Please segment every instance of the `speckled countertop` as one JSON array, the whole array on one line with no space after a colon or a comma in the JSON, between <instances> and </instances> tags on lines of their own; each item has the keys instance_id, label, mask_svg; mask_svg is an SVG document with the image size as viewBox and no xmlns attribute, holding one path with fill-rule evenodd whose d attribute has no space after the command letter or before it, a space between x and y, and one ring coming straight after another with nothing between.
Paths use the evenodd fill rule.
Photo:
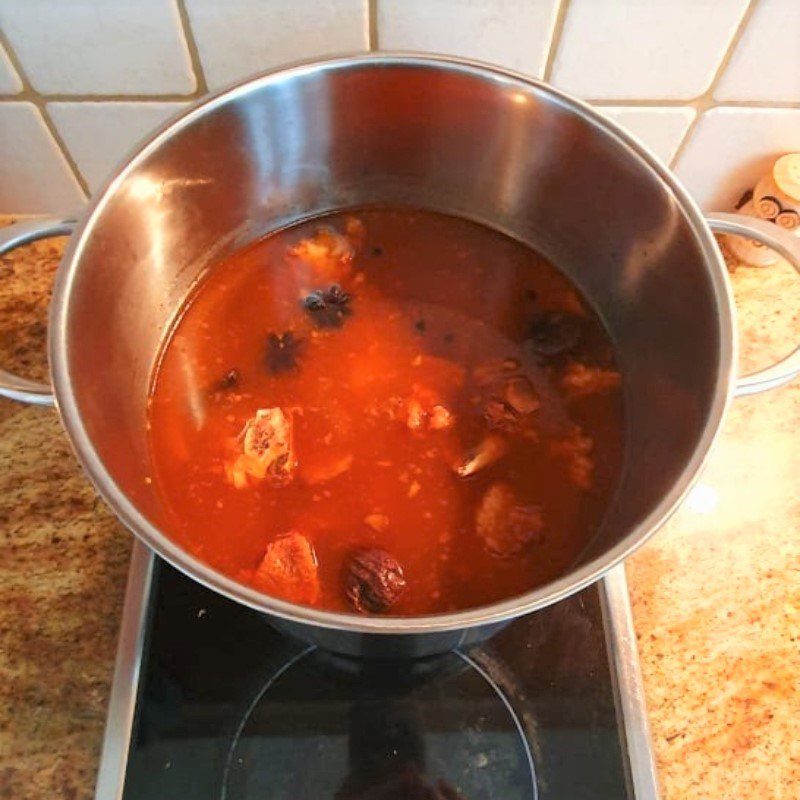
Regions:
<instances>
[{"instance_id":1,"label":"speckled countertop","mask_svg":"<svg viewBox=\"0 0 800 800\"><path fill-rule=\"evenodd\" d=\"M628 572L662 793L665 800L780 800L800 797L800 414L800 382L790 387L735 402L700 484L669 523L629 563ZM51 800L92 798L110 683L131 538L97 498L79 470L53 412L0 400L0 798ZM52 239L0 259L0 363L33 376L43 376L47 291L64 242ZM732 278L739 303L744 367L751 368L787 350L791 342L800 340L800 281L787 266L765 270L738 269Z\"/></svg>"}]
</instances>

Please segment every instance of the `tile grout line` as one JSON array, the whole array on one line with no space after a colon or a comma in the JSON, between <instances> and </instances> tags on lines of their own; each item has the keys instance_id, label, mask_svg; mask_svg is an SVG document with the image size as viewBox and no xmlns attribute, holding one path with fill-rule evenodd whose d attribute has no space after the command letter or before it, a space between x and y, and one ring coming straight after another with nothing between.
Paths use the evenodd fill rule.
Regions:
<instances>
[{"instance_id":1,"label":"tile grout line","mask_svg":"<svg viewBox=\"0 0 800 800\"><path fill-rule=\"evenodd\" d=\"M674 171L680 157L685 150L695 131L704 112L696 105L692 104L691 106L695 112L693 117L687 126L680 140L674 150L668 164L669 170Z\"/></svg>"},{"instance_id":2,"label":"tile grout line","mask_svg":"<svg viewBox=\"0 0 800 800\"><path fill-rule=\"evenodd\" d=\"M34 102L38 99L44 102L86 103L125 102L147 103L168 102L190 102L202 96L197 92L186 94L165 93L161 94L51 94L25 91L14 94L0 93L0 103L25 101ZM696 107L701 101L703 97L682 99L668 98L618 98L596 97L594 98L582 98L584 102L601 107L617 106L646 108L651 107ZM800 108L800 100L726 100L708 102L709 107L761 108L772 109L793 109Z\"/></svg>"},{"instance_id":3,"label":"tile grout line","mask_svg":"<svg viewBox=\"0 0 800 800\"><path fill-rule=\"evenodd\" d=\"M368 50L372 52L379 50L378 27L378 0L367 0L367 28Z\"/></svg>"},{"instance_id":4,"label":"tile grout line","mask_svg":"<svg viewBox=\"0 0 800 800\"><path fill-rule=\"evenodd\" d=\"M85 178L54 123L48 111L45 103L41 103L37 106L46 126L72 171L87 200L90 198L92 193Z\"/></svg>"},{"instance_id":5,"label":"tile grout line","mask_svg":"<svg viewBox=\"0 0 800 800\"><path fill-rule=\"evenodd\" d=\"M68 94L58 93L54 94L40 93L34 90L30 92L25 91L15 94L0 94L0 102L27 100L35 103L37 99L43 102L100 103L104 102L178 102L182 101L190 102L203 96L199 90L186 94L171 93L153 94Z\"/></svg>"},{"instance_id":6,"label":"tile grout line","mask_svg":"<svg viewBox=\"0 0 800 800\"><path fill-rule=\"evenodd\" d=\"M585 102L598 107L625 106L646 107L683 107L690 106L694 102L693 98L682 99L668 98L604 98L598 97L596 98L583 98Z\"/></svg>"},{"instance_id":7,"label":"tile grout line","mask_svg":"<svg viewBox=\"0 0 800 800\"><path fill-rule=\"evenodd\" d=\"M27 100L33 95L46 102L163 102L190 101L198 96L197 91L190 94L165 93L157 94L87 94L39 93L34 90L15 93L0 93L0 102L9 102ZM705 96L680 99L672 98L662 98L590 97L582 98L584 102L601 106L633 106L684 107L699 103ZM800 108L800 100L745 100L723 99L710 101L709 105L720 106L778 108Z\"/></svg>"},{"instance_id":8,"label":"tile grout line","mask_svg":"<svg viewBox=\"0 0 800 800\"><path fill-rule=\"evenodd\" d=\"M681 100L672 99L646 99L638 98L634 99L622 98L586 98L585 102L598 107L666 108L683 108L687 107L696 108L703 104L704 109L722 107L741 108L788 109L795 109L800 108L800 100L796 101L745 100L747 101L725 100L716 101L709 99L708 103L703 103L704 97Z\"/></svg>"},{"instance_id":9,"label":"tile grout line","mask_svg":"<svg viewBox=\"0 0 800 800\"><path fill-rule=\"evenodd\" d=\"M713 99L714 93L734 54L754 13L761 0L750 0L732 36L728 46L706 90L699 99L703 99L707 100L709 104L713 103Z\"/></svg>"},{"instance_id":10,"label":"tile grout line","mask_svg":"<svg viewBox=\"0 0 800 800\"><path fill-rule=\"evenodd\" d=\"M84 103L123 102L153 103L162 102L191 102L207 93L208 86L186 6L186 0L175 0L181 26L196 84L194 92L186 94L169 93L157 94L87 94L40 93L31 84L20 61L5 34L0 30L0 43L4 45L10 60L22 83L22 91L15 94L0 94L0 102L29 102L37 108L45 125L84 193L90 195L87 183L53 121L46 105L52 102ZM727 108L800 109L800 101L741 100L715 100L714 94L756 9L762 0L750 0L705 91L695 98L680 100L672 98L601 98L585 99L588 103L600 107L619 106L635 108L661 107L670 108L692 108L695 112L669 162L670 168L674 168L687 146L703 114L710 109ZM561 41L571 0L559 0L551 33L542 80L550 80ZM378 49L378 0L366 0L368 49L373 51Z\"/></svg>"},{"instance_id":11,"label":"tile grout line","mask_svg":"<svg viewBox=\"0 0 800 800\"><path fill-rule=\"evenodd\" d=\"M549 82L550 80L555 60L562 36L568 11L570 0L560 0L556 13L551 33L547 56L545 62L542 72L542 80Z\"/></svg>"},{"instance_id":12,"label":"tile grout line","mask_svg":"<svg viewBox=\"0 0 800 800\"><path fill-rule=\"evenodd\" d=\"M208 93L208 86L198 47L191 24L184 0L175 0L179 18L180 24L189 55L191 65L195 79L195 91L192 96L199 97Z\"/></svg>"},{"instance_id":13,"label":"tile grout line","mask_svg":"<svg viewBox=\"0 0 800 800\"><path fill-rule=\"evenodd\" d=\"M51 118L46 106L46 102L32 86L24 69L14 49L2 30L0 28L0 42L5 50L9 59L23 86L23 92L16 96L31 103L36 107L50 135L72 173L74 178L87 201L92 196L86 181Z\"/></svg>"},{"instance_id":14,"label":"tile grout line","mask_svg":"<svg viewBox=\"0 0 800 800\"><path fill-rule=\"evenodd\" d=\"M726 49L705 91L690 104L695 110L695 115L685 131L669 162L670 170L674 169L687 147L705 112L722 104L717 104L714 99L714 93L737 47L745 32L760 0L750 0L736 28L733 33Z\"/></svg>"}]
</instances>

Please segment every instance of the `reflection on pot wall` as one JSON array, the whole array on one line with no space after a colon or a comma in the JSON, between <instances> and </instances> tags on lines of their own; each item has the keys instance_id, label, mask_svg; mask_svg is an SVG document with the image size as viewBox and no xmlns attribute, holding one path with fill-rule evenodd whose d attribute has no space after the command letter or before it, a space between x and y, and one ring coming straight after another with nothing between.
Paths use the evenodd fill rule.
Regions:
<instances>
[{"instance_id":1,"label":"reflection on pot wall","mask_svg":"<svg viewBox=\"0 0 800 800\"><path fill-rule=\"evenodd\" d=\"M698 3L693 0L412 0L274 0L267 3L245 0L128 0L67 3L56 0L0 1L0 212L20 214L64 213L81 207L130 148L153 128L211 90L284 63L335 53L388 49L446 53L486 61L544 79L603 108L673 166L700 203L707 208L729 208L781 152L800 149L800 4L795 0L727 0L721 3Z\"/></svg>"}]
</instances>

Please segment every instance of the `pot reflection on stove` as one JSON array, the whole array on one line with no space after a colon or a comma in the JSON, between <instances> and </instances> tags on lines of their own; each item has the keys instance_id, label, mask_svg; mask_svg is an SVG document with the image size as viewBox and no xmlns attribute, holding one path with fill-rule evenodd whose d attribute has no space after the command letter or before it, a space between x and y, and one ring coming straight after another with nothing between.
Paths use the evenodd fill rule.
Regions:
<instances>
[{"instance_id":1,"label":"pot reflection on stove","mask_svg":"<svg viewBox=\"0 0 800 800\"><path fill-rule=\"evenodd\" d=\"M417 707L405 698L394 699L376 696L356 698L350 710L348 745L349 772L342 786L335 794L336 800L427 800L464 800L463 796L445 779L437 779L435 785L426 778L427 764L425 739L422 733L422 720Z\"/></svg>"},{"instance_id":2,"label":"pot reflection on stove","mask_svg":"<svg viewBox=\"0 0 800 800\"><path fill-rule=\"evenodd\" d=\"M309 649L276 671L255 699L240 726L228 757L222 800L472 800L535 800L537 793L531 752L516 714L497 687L468 657L457 653L417 662L355 661Z\"/></svg>"}]
</instances>

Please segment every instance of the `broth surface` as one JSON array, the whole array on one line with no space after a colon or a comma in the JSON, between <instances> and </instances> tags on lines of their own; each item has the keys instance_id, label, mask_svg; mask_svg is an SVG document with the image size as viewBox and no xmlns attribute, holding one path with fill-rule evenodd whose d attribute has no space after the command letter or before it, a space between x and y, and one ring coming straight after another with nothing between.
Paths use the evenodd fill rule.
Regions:
<instances>
[{"instance_id":1,"label":"broth surface","mask_svg":"<svg viewBox=\"0 0 800 800\"><path fill-rule=\"evenodd\" d=\"M171 536L195 555L227 575L289 600L332 610L409 615L458 610L509 598L557 577L571 565L598 528L619 474L622 446L621 394L610 341L600 322L567 279L534 251L491 229L458 218L415 210L374 208L310 220L271 235L218 264L199 285L167 341L153 380L149 412L153 478L169 512Z\"/></svg>"}]
</instances>

